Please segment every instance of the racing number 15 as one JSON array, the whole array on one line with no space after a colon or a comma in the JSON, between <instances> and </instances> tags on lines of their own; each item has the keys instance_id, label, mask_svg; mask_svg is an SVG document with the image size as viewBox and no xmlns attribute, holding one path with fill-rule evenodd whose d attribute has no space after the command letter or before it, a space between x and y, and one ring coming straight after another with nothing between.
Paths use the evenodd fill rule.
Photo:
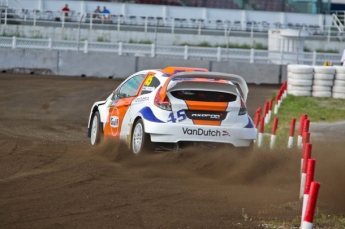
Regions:
<instances>
[{"instance_id":1,"label":"racing number 15","mask_svg":"<svg viewBox=\"0 0 345 229\"><path fill-rule=\"evenodd\" d=\"M169 115L167 122L174 122L172 123L180 122L184 121L186 118L186 114L185 116L184 110L179 110L175 113L177 114L173 114L176 112L171 112Z\"/></svg>"}]
</instances>

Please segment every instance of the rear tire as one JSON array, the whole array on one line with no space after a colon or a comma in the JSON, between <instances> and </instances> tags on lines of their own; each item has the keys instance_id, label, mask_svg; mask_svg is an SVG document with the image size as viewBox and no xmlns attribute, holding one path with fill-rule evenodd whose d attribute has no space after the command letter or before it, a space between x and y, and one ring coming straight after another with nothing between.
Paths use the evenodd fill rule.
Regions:
<instances>
[{"instance_id":1,"label":"rear tire","mask_svg":"<svg viewBox=\"0 0 345 229\"><path fill-rule=\"evenodd\" d=\"M91 145L96 145L100 143L102 136L101 127L100 116L98 111L97 111L93 114L91 122Z\"/></svg>"},{"instance_id":2,"label":"rear tire","mask_svg":"<svg viewBox=\"0 0 345 229\"><path fill-rule=\"evenodd\" d=\"M144 151L148 151L151 150L152 146L152 143L149 134L145 133L144 125L142 119L139 119L134 125L134 127L132 131L131 142L131 151L136 155L143 153Z\"/></svg>"}]
</instances>

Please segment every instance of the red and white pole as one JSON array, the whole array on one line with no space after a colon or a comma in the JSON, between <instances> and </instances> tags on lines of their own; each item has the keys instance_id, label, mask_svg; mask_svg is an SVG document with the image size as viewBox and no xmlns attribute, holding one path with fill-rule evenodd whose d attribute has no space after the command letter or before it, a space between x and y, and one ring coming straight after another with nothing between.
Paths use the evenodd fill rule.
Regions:
<instances>
[{"instance_id":1,"label":"red and white pole","mask_svg":"<svg viewBox=\"0 0 345 229\"><path fill-rule=\"evenodd\" d=\"M278 93L279 97L278 95L279 98L278 103L278 108L280 108L282 101L282 90L280 89Z\"/></svg>"},{"instance_id":2,"label":"red and white pole","mask_svg":"<svg viewBox=\"0 0 345 229\"><path fill-rule=\"evenodd\" d=\"M302 136L303 132L304 120L308 119L307 118L307 115L305 114L303 114L300 118L298 133L298 137L297 144L298 148L301 148L302 144Z\"/></svg>"},{"instance_id":3,"label":"red and white pole","mask_svg":"<svg viewBox=\"0 0 345 229\"><path fill-rule=\"evenodd\" d=\"M273 126L272 127L272 131L270 144L270 148L273 149L276 141L276 131L278 127L278 118L274 118Z\"/></svg>"},{"instance_id":4,"label":"red and white pole","mask_svg":"<svg viewBox=\"0 0 345 229\"><path fill-rule=\"evenodd\" d=\"M310 121L307 119L305 120L304 121L304 125L302 133L302 140L301 147L303 150L303 145L306 143L308 143L310 139L309 126Z\"/></svg>"},{"instance_id":5,"label":"red and white pole","mask_svg":"<svg viewBox=\"0 0 345 229\"><path fill-rule=\"evenodd\" d=\"M304 146L305 144L310 142L310 133L308 132L303 132L302 139L302 155L304 151Z\"/></svg>"},{"instance_id":6,"label":"red and white pole","mask_svg":"<svg viewBox=\"0 0 345 229\"><path fill-rule=\"evenodd\" d=\"M309 144L310 134L309 132L304 132L303 135L302 140L302 144L303 148L302 146L301 157L301 172L302 174L303 164L304 157L305 151L305 147L308 142Z\"/></svg>"},{"instance_id":7,"label":"red and white pole","mask_svg":"<svg viewBox=\"0 0 345 229\"><path fill-rule=\"evenodd\" d=\"M317 200L318 192L320 187L320 183L313 181L311 184L309 195L309 196L305 213L302 224L301 225L301 229L312 229L313 227L313 222L316 204Z\"/></svg>"},{"instance_id":8,"label":"red and white pole","mask_svg":"<svg viewBox=\"0 0 345 229\"><path fill-rule=\"evenodd\" d=\"M304 192L303 199L302 212L301 223L302 225L305 214L306 209L308 201L310 189L311 183L314 179L314 173L316 160L314 159L308 159L307 168L306 182Z\"/></svg>"},{"instance_id":9,"label":"red and white pole","mask_svg":"<svg viewBox=\"0 0 345 229\"><path fill-rule=\"evenodd\" d=\"M284 99L287 95L287 81L285 81L283 85L283 97Z\"/></svg>"},{"instance_id":10,"label":"red and white pole","mask_svg":"<svg viewBox=\"0 0 345 229\"><path fill-rule=\"evenodd\" d=\"M279 97L279 93L277 93L276 96L274 110L274 114L278 114L278 107Z\"/></svg>"},{"instance_id":11,"label":"red and white pole","mask_svg":"<svg viewBox=\"0 0 345 229\"><path fill-rule=\"evenodd\" d=\"M266 101L265 106L265 119L264 123L267 124L268 124L269 119L268 115L269 109L269 101Z\"/></svg>"},{"instance_id":12,"label":"red and white pole","mask_svg":"<svg viewBox=\"0 0 345 229\"><path fill-rule=\"evenodd\" d=\"M295 126L296 120L297 119L293 118L292 117L290 127L290 131L288 141L288 148L292 148L293 146L293 142L294 138Z\"/></svg>"},{"instance_id":13,"label":"red and white pole","mask_svg":"<svg viewBox=\"0 0 345 229\"><path fill-rule=\"evenodd\" d=\"M260 106L256 111L254 122L255 129L256 128L258 128L258 125L260 121L261 111L262 110Z\"/></svg>"},{"instance_id":14,"label":"red and white pole","mask_svg":"<svg viewBox=\"0 0 345 229\"><path fill-rule=\"evenodd\" d=\"M303 158L301 160L302 165L301 176L300 193L300 198L303 198L304 191L306 180L307 164L309 158L310 160L311 156L312 144L308 143L307 142L304 148Z\"/></svg>"},{"instance_id":15,"label":"red and white pole","mask_svg":"<svg viewBox=\"0 0 345 229\"><path fill-rule=\"evenodd\" d=\"M265 102L263 109L262 118L263 116L265 121L266 119L266 115L267 107L267 103ZM260 120L261 122L261 119ZM264 123L265 123L265 122L264 121Z\"/></svg>"},{"instance_id":16,"label":"red and white pole","mask_svg":"<svg viewBox=\"0 0 345 229\"><path fill-rule=\"evenodd\" d=\"M262 145L263 140L264 128L265 123L264 122L265 118L263 115L260 122L260 127L258 137L258 147L261 147Z\"/></svg>"},{"instance_id":17,"label":"red and white pole","mask_svg":"<svg viewBox=\"0 0 345 229\"><path fill-rule=\"evenodd\" d=\"M272 105L273 101L272 97L269 101L268 117L268 123L271 119L272 113Z\"/></svg>"}]
</instances>

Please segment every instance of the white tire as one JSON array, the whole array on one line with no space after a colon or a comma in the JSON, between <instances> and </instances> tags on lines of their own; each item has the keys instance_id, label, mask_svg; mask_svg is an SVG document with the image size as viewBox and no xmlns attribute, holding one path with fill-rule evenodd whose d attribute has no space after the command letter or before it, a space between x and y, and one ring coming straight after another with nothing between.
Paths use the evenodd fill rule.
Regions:
<instances>
[{"instance_id":1,"label":"white tire","mask_svg":"<svg viewBox=\"0 0 345 229\"><path fill-rule=\"evenodd\" d=\"M300 79L295 79L289 78L288 80L288 84L299 86L310 86L314 83L313 82L312 80Z\"/></svg>"},{"instance_id":2,"label":"white tire","mask_svg":"<svg viewBox=\"0 0 345 229\"><path fill-rule=\"evenodd\" d=\"M314 85L327 86L333 86L333 80L314 80L313 83Z\"/></svg>"},{"instance_id":3,"label":"white tire","mask_svg":"<svg viewBox=\"0 0 345 229\"><path fill-rule=\"evenodd\" d=\"M313 74L311 73L296 73L288 72L288 73L287 77L293 79L304 79L309 80L313 79Z\"/></svg>"},{"instance_id":4,"label":"white tire","mask_svg":"<svg viewBox=\"0 0 345 229\"><path fill-rule=\"evenodd\" d=\"M334 86L339 86L344 87L345 85L345 80L340 80L336 79L335 81L334 79Z\"/></svg>"},{"instance_id":5,"label":"white tire","mask_svg":"<svg viewBox=\"0 0 345 229\"><path fill-rule=\"evenodd\" d=\"M287 68L288 72L297 73L313 73L313 67L312 67L308 65L288 65Z\"/></svg>"},{"instance_id":6,"label":"white tire","mask_svg":"<svg viewBox=\"0 0 345 229\"><path fill-rule=\"evenodd\" d=\"M312 90L312 86L301 86L288 84L287 90L290 91L290 90L295 91L310 91Z\"/></svg>"},{"instance_id":7,"label":"white tire","mask_svg":"<svg viewBox=\"0 0 345 229\"><path fill-rule=\"evenodd\" d=\"M328 98L332 96L332 92L318 91L313 91L312 94L313 97L326 97Z\"/></svg>"},{"instance_id":8,"label":"white tire","mask_svg":"<svg viewBox=\"0 0 345 229\"><path fill-rule=\"evenodd\" d=\"M344 80L345 80L345 73L338 73L335 75L335 79Z\"/></svg>"},{"instance_id":9,"label":"white tire","mask_svg":"<svg viewBox=\"0 0 345 229\"><path fill-rule=\"evenodd\" d=\"M332 66L313 66L315 74L316 73L320 73L331 74L335 74L335 68Z\"/></svg>"},{"instance_id":10,"label":"white tire","mask_svg":"<svg viewBox=\"0 0 345 229\"><path fill-rule=\"evenodd\" d=\"M312 88L313 93L314 91L323 92L331 92L332 87L330 86L329 86L313 85Z\"/></svg>"},{"instance_id":11,"label":"white tire","mask_svg":"<svg viewBox=\"0 0 345 229\"><path fill-rule=\"evenodd\" d=\"M315 73L314 75L314 79L323 80L333 80L334 78L334 74L329 74L319 73Z\"/></svg>"},{"instance_id":12,"label":"white tire","mask_svg":"<svg viewBox=\"0 0 345 229\"><path fill-rule=\"evenodd\" d=\"M345 93L341 93L333 92L332 97L335 98L345 99Z\"/></svg>"},{"instance_id":13,"label":"white tire","mask_svg":"<svg viewBox=\"0 0 345 229\"><path fill-rule=\"evenodd\" d=\"M341 74L345 74L345 66L333 66L335 69L337 74L340 73Z\"/></svg>"},{"instance_id":14,"label":"white tire","mask_svg":"<svg viewBox=\"0 0 345 229\"><path fill-rule=\"evenodd\" d=\"M297 91L292 90L288 91L288 95L289 94L296 96L302 96L307 97L311 96L311 91Z\"/></svg>"},{"instance_id":15,"label":"white tire","mask_svg":"<svg viewBox=\"0 0 345 229\"><path fill-rule=\"evenodd\" d=\"M334 86L332 89L333 92L340 93L345 93L345 85L344 87L340 86Z\"/></svg>"}]
</instances>

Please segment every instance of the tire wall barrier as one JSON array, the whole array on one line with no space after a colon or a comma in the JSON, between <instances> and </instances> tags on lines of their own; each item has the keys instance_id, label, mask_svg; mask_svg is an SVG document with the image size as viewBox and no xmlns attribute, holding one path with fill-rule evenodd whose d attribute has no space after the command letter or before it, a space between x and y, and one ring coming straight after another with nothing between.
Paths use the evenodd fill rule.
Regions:
<instances>
[{"instance_id":1,"label":"tire wall barrier","mask_svg":"<svg viewBox=\"0 0 345 229\"><path fill-rule=\"evenodd\" d=\"M328 97L345 99L345 66L320 66L298 65L288 65L287 68L288 93L297 96Z\"/></svg>"},{"instance_id":2,"label":"tire wall barrier","mask_svg":"<svg viewBox=\"0 0 345 229\"><path fill-rule=\"evenodd\" d=\"M36 74L95 77L118 78L123 79L136 72L141 70L152 69L161 69L170 66L197 67L209 69L210 71L231 73L241 75L248 83L263 84L281 84L286 77L285 65L246 63L222 62L203 60L197 60L165 58L144 57L130 56L120 56L116 53L106 53L90 52L86 54L81 51L80 52L70 51L11 49L1 49L0 62L0 72L29 73Z\"/></svg>"}]
</instances>

